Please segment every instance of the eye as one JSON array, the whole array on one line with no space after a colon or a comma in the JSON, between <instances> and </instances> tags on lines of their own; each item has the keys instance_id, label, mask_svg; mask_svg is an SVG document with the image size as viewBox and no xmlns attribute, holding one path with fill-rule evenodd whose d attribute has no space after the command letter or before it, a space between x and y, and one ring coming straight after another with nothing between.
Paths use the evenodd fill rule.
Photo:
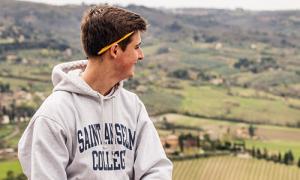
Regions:
<instances>
[{"instance_id":1,"label":"eye","mask_svg":"<svg viewBox=\"0 0 300 180\"><path fill-rule=\"evenodd\" d=\"M135 49L140 49L141 45L141 41L140 43L136 44Z\"/></svg>"}]
</instances>

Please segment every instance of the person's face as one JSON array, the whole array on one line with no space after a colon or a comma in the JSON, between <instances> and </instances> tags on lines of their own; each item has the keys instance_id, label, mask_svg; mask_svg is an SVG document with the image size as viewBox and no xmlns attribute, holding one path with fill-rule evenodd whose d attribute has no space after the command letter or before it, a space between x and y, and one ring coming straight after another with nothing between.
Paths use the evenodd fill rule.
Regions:
<instances>
[{"instance_id":1,"label":"person's face","mask_svg":"<svg viewBox=\"0 0 300 180\"><path fill-rule=\"evenodd\" d=\"M141 44L141 39L140 32L138 31L134 33L131 38L131 41L127 46L125 50L125 51L120 50L120 54L118 56L118 60L116 61L118 69L118 70L120 73L122 79L125 79L133 76L134 74L134 67L136 63L144 58L144 55L140 46Z\"/></svg>"}]
</instances>

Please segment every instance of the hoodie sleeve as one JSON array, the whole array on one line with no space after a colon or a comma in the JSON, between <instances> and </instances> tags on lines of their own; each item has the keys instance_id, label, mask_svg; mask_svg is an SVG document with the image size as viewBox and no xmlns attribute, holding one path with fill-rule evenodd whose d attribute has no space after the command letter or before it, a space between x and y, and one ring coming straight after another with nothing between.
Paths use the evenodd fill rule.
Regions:
<instances>
[{"instance_id":1,"label":"hoodie sleeve","mask_svg":"<svg viewBox=\"0 0 300 180\"><path fill-rule=\"evenodd\" d=\"M18 148L18 154L21 165L26 176L31 180L53 180L55 179L66 180L67 178L65 170L68 162L69 156L68 150L66 146L66 137L63 129L58 123L53 120L43 116L39 116L33 120L24 133L19 143Z\"/></svg>"},{"instance_id":2,"label":"hoodie sleeve","mask_svg":"<svg viewBox=\"0 0 300 180\"><path fill-rule=\"evenodd\" d=\"M135 180L141 180L139 179L148 180L152 180L156 179L163 180L172 180L172 162L167 158L163 148L161 144L160 139L152 121L151 121L143 104L140 101L141 105L140 110L138 118L138 133L136 151L134 166Z\"/></svg>"}]
</instances>

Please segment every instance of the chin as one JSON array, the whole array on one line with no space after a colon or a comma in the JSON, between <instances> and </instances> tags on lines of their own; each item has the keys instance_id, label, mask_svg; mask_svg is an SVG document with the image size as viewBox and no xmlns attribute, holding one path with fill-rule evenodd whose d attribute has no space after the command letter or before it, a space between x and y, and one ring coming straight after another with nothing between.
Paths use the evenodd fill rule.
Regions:
<instances>
[{"instance_id":1,"label":"chin","mask_svg":"<svg viewBox=\"0 0 300 180\"><path fill-rule=\"evenodd\" d=\"M130 72L132 73L127 73L129 74L125 75L123 79L128 79L133 77L134 76L134 72Z\"/></svg>"},{"instance_id":2,"label":"chin","mask_svg":"<svg viewBox=\"0 0 300 180\"><path fill-rule=\"evenodd\" d=\"M134 73L131 73L128 77L128 78L132 78L134 75Z\"/></svg>"}]
</instances>

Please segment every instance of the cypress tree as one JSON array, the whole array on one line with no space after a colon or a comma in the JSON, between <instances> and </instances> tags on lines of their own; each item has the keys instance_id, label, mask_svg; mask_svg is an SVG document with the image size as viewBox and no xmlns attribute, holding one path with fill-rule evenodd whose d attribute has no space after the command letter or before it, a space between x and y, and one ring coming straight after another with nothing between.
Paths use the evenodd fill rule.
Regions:
<instances>
[{"instance_id":1,"label":"cypress tree","mask_svg":"<svg viewBox=\"0 0 300 180\"><path fill-rule=\"evenodd\" d=\"M291 150L289 152L290 156L289 154L290 158L290 163L293 164L294 162L294 156Z\"/></svg>"},{"instance_id":2,"label":"cypress tree","mask_svg":"<svg viewBox=\"0 0 300 180\"><path fill-rule=\"evenodd\" d=\"M262 155L260 149L258 148L256 152L256 156L258 159L262 158Z\"/></svg>"},{"instance_id":3,"label":"cypress tree","mask_svg":"<svg viewBox=\"0 0 300 180\"><path fill-rule=\"evenodd\" d=\"M288 165L289 163L289 153L286 152L284 155L284 156L283 160L284 164Z\"/></svg>"},{"instance_id":4,"label":"cypress tree","mask_svg":"<svg viewBox=\"0 0 300 180\"><path fill-rule=\"evenodd\" d=\"M266 148L264 148L264 152L263 153L262 158L268 160L269 156L268 158L268 152Z\"/></svg>"},{"instance_id":5,"label":"cypress tree","mask_svg":"<svg viewBox=\"0 0 300 180\"><path fill-rule=\"evenodd\" d=\"M184 135L182 134L180 134L178 139L179 141L180 152L183 152L184 150Z\"/></svg>"},{"instance_id":6,"label":"cypress tree","mask_svg":"<svg viewBox=\"0 0 300 180\"><path fill-rule=\"evenodd\" d=\"M280 152L279 151L278 158L278 162L281 163L282 161L282 156Z\"/></svg>"},{"instance_id":7,"label":"cypress tree","mask_svg":"<svg viewBox=\"0 0 300 180\"><path fill-rule=\"evenodd\" d=\"M256 128L252 125L254 124L251 124L248 129L248 132L251 138L253 138L255 136L255 132Z\"/></svg>"},{"instance_id":8,"label":"cypress tree","mask_svg":"<svg viewBox=\"0 0 300 180\"><path fill-rule=\"evenodd\" d=\"M254 145L252 148L251 154L253 155L251 156L255 158L256 156L256 151Z\"/></svg>"}]
</instances>

